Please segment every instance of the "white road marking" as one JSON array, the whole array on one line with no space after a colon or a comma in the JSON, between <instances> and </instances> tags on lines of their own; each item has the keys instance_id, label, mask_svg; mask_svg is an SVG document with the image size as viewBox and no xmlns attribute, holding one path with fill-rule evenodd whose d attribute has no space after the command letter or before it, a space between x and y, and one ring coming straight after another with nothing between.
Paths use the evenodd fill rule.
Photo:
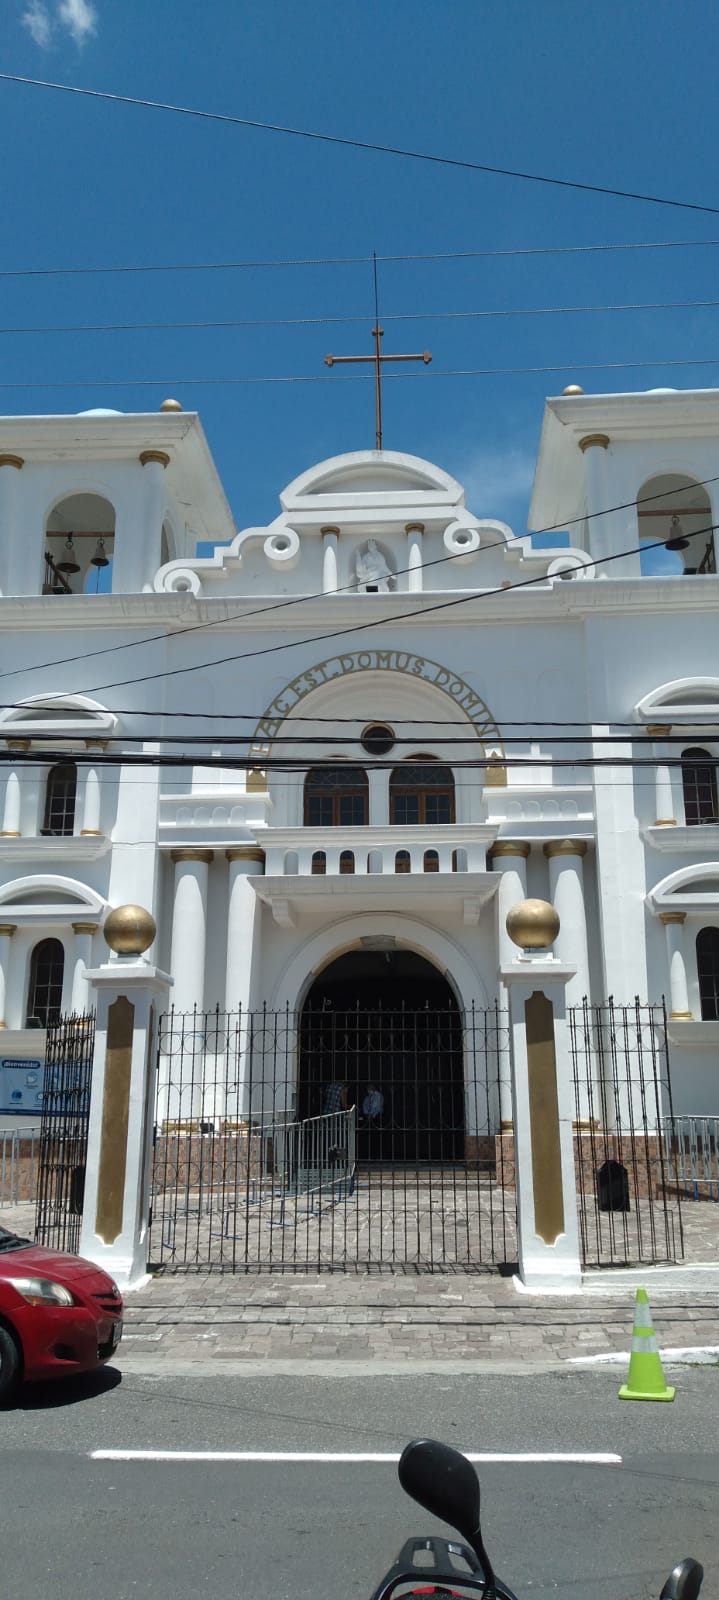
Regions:
<instances>
[{"instance_id":1,"label":"white road marking","mask_svg":"<svg viewBox=\"0 0 719 1600\"><path fill-rule=\"evenodd\" d=\"M400 1453L301 1452L283 1451L211 1451L99 1449L89 1453L92 1460L119 1462L148 1462L185 1463L190 1462L315 1464L398 1464ZM538 1452L504 1453L486 1452L482 1453L467 1453L467 1460L477 1464L560 1464L615 1465L623 1463L621 1455L610 1453Z\"/></svg>"},{"instance_id":2,"label":"white road marking","mask_svg":"<svg viewBox=\"0 0 719 1600\"><path fill-rule=\"evenodd\" d=\"M716 1362L719 1358L719 1345L680 1347L660 1347L659 1352L661 1359L669 1362L676 1361L689 1364L702 1364ZM622 1352L605 1352L568 1359L568 1364L622 1363L629 1362L631 1352L627 1350Z\"/></svg>"}]
</instances>

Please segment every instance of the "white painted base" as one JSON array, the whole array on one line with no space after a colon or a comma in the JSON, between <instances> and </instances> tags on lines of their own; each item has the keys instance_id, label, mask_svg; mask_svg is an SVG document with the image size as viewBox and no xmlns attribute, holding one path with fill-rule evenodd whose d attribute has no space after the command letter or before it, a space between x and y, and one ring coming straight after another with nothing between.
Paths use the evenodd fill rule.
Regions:
<instances>
[{"instance_id":1,"label":"white painted base","mask_svg":"<svg viewBox=\"0 0 719 1600\"><path fill-rule=\"evenodd\" d=\"M524 1276L514 1275L512 1280L514 1288L518 1293L532 1295L577 1295L584 1291L578 1262L575 1270L571 1267L565 1272L550 1270L532 1272L525 1267Z\"/></svg>"}]
</instances>

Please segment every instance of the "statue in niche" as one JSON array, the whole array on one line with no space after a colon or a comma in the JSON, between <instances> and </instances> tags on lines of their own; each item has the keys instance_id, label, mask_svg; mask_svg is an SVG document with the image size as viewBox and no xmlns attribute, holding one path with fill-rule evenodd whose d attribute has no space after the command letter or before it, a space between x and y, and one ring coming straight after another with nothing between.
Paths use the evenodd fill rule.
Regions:
<instances>
[{"instance_id":1,"label":"statue in niche","mask_svg":"<svg viewBox=\"0 0 719 1600\"><path fill-rule=\"evenodd\" d=\"M355 559L355 569L358 593L388 593L390 580L393 575L374 539L370 539L365 547L357 551Z\"/></svg>"}]
</instances>

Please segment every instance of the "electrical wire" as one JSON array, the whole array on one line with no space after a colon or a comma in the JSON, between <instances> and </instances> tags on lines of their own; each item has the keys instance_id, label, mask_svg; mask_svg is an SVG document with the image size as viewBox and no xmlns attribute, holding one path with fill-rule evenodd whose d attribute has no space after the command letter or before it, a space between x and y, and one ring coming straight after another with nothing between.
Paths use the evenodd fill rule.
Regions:
<instances>
[{"instance_id":1,"label":"electrical wire","mask_svg":"<svg viewBox=\"0 0 719 1600\"><path fill-rule=\"evenodd\" d=\"M209 377L205 376L123 379L108 378L41 381L0 382L0 390L29 391L81 390L94 388L115 389L150 387L172 389L191 387L263 386L326 383L374 383L373 375L336 373L299 375ZM531 375L571 372L577 374L598 371L611 371L719 366L719 356L699 358L681 358L604 362L588 362L577 359L561 363L465 369L438 369L427 367L421 372L407 371L383 373L383 382L453 378Z\"/></svg>"},{"instance_id":2,"label":"electrical wire","mask_svg":"<svg viewBox=\"0 0 719 1600\"><path fill-rule=\"evenodd\" d=\"M453 771L498 769L589 770L605 768L654 769L660 765L681 770L687 765L681 756L665 756L596 755L557 757L536 754L525 756L498 754L455 758L451 764ZM229 771L254 771L258 765L257 755L204 755L199 764L194 754L140 751L106 752L79 750L71 752L73 764L79 767L193 768L197 765ZM67 757L67 749L62 747L62 736L58 735L61 748L55 753L47 740L47 747L41 750L10 751L0 749L0 765L17 767L54 764L52 758L57 753ZM262 758L262 770L304 774L308 766L307 758L286 756L275 758L267 756ZM362 763L364 771L394 771L398 765L396 759L364 757ZM719 756L702 756L701 767L719 768ZM330 758L327 762L312 761L312 768L335 767L335 761Z\"/></svg>"},{"instance_id":3,"label":"electrical wire","mask_svg":"<svg viewBox=\"0 0 719 1600\"><path fill-rule=\"evenodd\" d=\"M719 216L719 207L610 186L578 181L423 151L254 119L149 99L0 71L0 81L41 88L105 102L161 111L200 120L289 136L309 141L387 155L430 164L593 194L598 194Z\"/></svg>"},{"instance_id":4,"label":"electrical wire","mask_svg":"<svg viewBox=\"0 0 719 1600\"><path fill-rule=\"evenodd\" d=\"M480 595L473 591L422 607L414 611L406 611L352 626L252 650L236 653L207 662L174 668L170 672L144 673L136 677L93 686L83 691L90 694L152 681L173 679L194 672L269 655L379 628L398 622L402 623L462 605L478 598L484 599L506 595L517 590L547 583L546 573L511 584L507 588L499 587L482 591ZM604 557L592 558L593 567L603 566L639 553L640 547L636 546ZM691 538L713 533L719 525L709 524L692 532ZM642 548L647 551L664 547L664 540L645 541Z\"/></svg>"},{"instance_id":5,"label":"electrical wire","mask_svg":"<svg viewBox=\"0 0 719 1600\"><path fill-rule=\"evenodd\" d=\"M245 621L314 600L327 598L322 591L306 595L292 596L254 611L245 611L167 631L139 640L131 640L95 651L83 651L73 656L56 659L35 665L31 670L39 671L107 655L157 642L166 642L184 635L226 625L235 621ZM536 537L559 531L631 508L652 504L657 501L675 497L677 490L661 491L574 518L533 531ZM523 541L527 534L515 534L504 540L481 546L476 555L476 560L492 551ZM463 551L438 557L423 563L423 571L462 558ZM693 480L693 487L705 488L719 482L718 475L704 480ZM0 680L23 674L29 669L25 666L0 673ZM333 594L355 592L353 583L339 587ZM410 568L399 568L395 576L407 575ZM477 595L478 591L468 591L468 597Z\"/></svg>"},{"instance_id":6,"label":"electrical wire","mask_svg":"<svg viewBox=\"0 0 719 1600\"><path fill-rule=\"evenodd\" d=\"M204 272L355 265L372 264L373 255L357 255L344 257L306 257L215 262L145 263L17 268L0 268L0 278L141 274L187 272ZM414 253L376 254L377 262L388 264L433 262L609 252L625 252L649 250L709 248L719 246L719 239L679 240L608 242L559 246L538 246L477 250Z\"/></svg>"},{"instance_id":7,"label":"electrical wire","mask_svg":"<svg viewBox=\"0 0 719 1600\"><path fill-rule=\"evenodd\" d=\"M116 323L13 326L0 326L0 336L157 331L203 331L260 328L321 326L368 323L366 314L327 315L286 318L158 321ZM486 309L459 311L433 311L389 313L383 311L382 316L385 323L449 320L471 320L560 315L718 308L719 300L640 302Z\"/></svg>"}]
</instances>

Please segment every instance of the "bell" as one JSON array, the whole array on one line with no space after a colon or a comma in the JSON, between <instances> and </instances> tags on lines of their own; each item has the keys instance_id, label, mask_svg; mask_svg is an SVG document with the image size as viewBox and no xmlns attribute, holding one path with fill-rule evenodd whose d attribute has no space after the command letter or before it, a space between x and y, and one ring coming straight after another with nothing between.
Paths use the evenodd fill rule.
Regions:
<instances>
[{"instance_id":1,"label":"bell","mask_svg":"<svg viewBox=\"0 0 719 1600\"><path fill-rule=\"evenodd\" d=\"M80 567L77 561L72 535L68 535L64 545L64 559L56 563L58 572L71 575L80 571Z\"/></svg>"},{"instance_id":2,"label":"bell","mask_svg":"<svg viewBox=\"0 0 719 1600\"><path fill-rule=\"evenodd\" d=\"M109 566L109 559L106 554L104 538L99 536L94 554L91 559L91 564L98 569Z\"/></svg>"},{"instance_id":3,"label":"bell","mask_svg":"<svg viewBox=\"0 0 719 1600\"><path fill-rule=\"evenodd\" d=\"M671 519L670 536L665 542L665 548L672 551L681 551L689 548L689 540L682 533L681 526L678 519L678 515L674 514Z\"/></svg>"}]
</instances>

